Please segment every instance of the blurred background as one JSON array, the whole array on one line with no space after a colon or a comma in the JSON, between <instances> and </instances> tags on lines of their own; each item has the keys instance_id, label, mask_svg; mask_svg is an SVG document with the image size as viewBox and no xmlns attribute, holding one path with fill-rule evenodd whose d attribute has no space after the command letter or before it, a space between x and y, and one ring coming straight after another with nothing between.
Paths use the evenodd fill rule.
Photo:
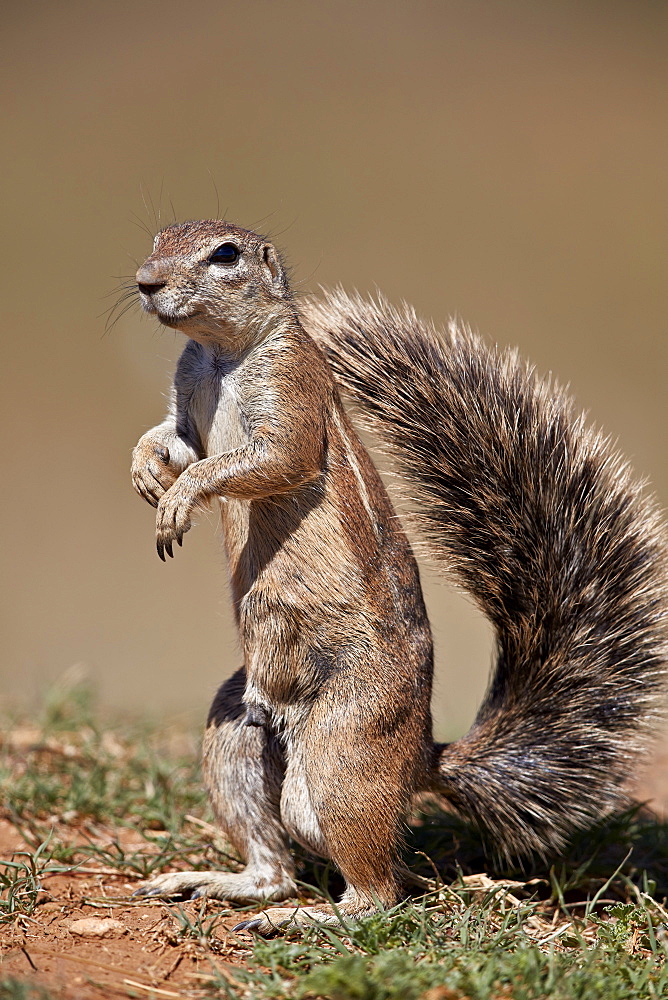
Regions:
<instances>
[{"instance_id":1,"label":"blurred background","mask_svg":"<svg viewBox=\"0 0 668 1000\"><path fill-rule=\"evenodd\" d=\"M188 0L27 3L4 9L2 243L4 353L2 402L7 451L3 481L2 690L6 704L30 708L45 686L68 670L85 671L109 710L202 720L217 684L240 662L227 602L226 571L213 518L201 520L166 566L154 553L154 512L133 493L128 474L130 452L139 435L162 419L165 392L183 340L131 309L104 333L116 286L150 250L149 232L175 219L222 216L268 233L284 248L300 292L335 283L408 301L440 323L456 313L496 342L517 345L544 373L552 371L620 444L666 504L668 475L665 446L668 297L666 293L667 6L660 2L417 0L410 2L331 0ZM424 569L437 647L436 730L449 739L467 729L486 684L492 639L478 612Z\"/></svg>"}]
</instances>

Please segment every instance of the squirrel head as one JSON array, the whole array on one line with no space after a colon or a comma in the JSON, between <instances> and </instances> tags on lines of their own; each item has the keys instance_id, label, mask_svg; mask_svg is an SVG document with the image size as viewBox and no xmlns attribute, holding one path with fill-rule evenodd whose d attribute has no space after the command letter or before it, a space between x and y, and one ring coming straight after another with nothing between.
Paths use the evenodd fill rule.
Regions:
<instances>
[{"instance_id":1,"label":"squirrel head","mask_svg":"<svg viewBox=\"0 0 668 1000\"><path fill-rule=\"evenodd\" d=\"M136 278L143 309L163 323L204 344L217 344L236 355L261 340L281 321L289 321L295 314L285 269L275 248L263 236L222 221L212 220L191 222L169 226L156 235L152 252L137 271Z\"/></svg>"}]
</instances>

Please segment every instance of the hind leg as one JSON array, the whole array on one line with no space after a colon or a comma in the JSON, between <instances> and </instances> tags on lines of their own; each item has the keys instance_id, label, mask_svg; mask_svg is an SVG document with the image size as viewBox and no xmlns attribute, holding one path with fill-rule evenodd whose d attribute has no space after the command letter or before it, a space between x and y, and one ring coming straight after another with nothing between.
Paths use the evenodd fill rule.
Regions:
<instances>
[{"instance_id":1,"label":"hind leg","mask_svg":"<svg viewBox=\"0 0 668 1000\"><path fill-rule=\"evenodd\" d=\"M205 780L216 819L227 837L248 865L241 873L208 872L179 872L155 876L134 895L167 897L177 895L204 896L241 902L259 900L281 900L295 894L294 864L287 846L287 833L281 822L279 807L284 771L283 755L276 741L264 727L244 724L246 710L242 700L246 677L243 668L221 686L212 705L203 744L203 767Z\"/></svg>"},{"instance_id":2,"label":"hind leg","mask_svg":"<svg viewBox=\"0 0 668 1000\"><path fill-rule=\"evenodd\" d=\"M394 905L402 896L402 883L398 859L398 845L408 797L422 776L426 727L419 710L411 718L400 717L393 726L391 706L385 713L379 704L376 718L362 708L342 714L334 698L333 703L315 706L303 732L293 746L287 767L280 812L290 834L311 849L332 859L345 877L347 887L337 908L343 917L354 920ZM339 923L339 919L333 906L270 909L259 917L241 923L237 929L257 930L262 935L313 923Z\"/></svg>"}]
</instances>

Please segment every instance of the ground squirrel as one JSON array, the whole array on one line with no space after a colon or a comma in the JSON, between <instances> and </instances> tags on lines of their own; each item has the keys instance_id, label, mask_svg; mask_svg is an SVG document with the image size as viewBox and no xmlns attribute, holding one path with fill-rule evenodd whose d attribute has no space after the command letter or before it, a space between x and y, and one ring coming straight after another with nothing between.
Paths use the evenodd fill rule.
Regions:
<instances>
[{"instance_id":1,"label":"ground squirrel","mask_svg":"<svg viewBox=\"0 0 668 1000\"><path fill-rule=\"evenodd\" d=\"M143 308L190 338L178 363L168 417L141 438L132 456L134 488L157 509L157 551L164 560L190 527L192 512L218 498L245 666L220 688L210 711L203 747L204 775L217 821L248 865L242 873L182 872L154 877L138 892L144 896L205 895L239 902L284 900L296 891L288 837L336 863L347 882L339 911L353 919L398 902L402 889L396 844L413 794L431 788L489 831L506 853L557 850L568 833L622 802L623 786L665 688L665 591L663 542L656 513L603 439L572 414L569 401L509 352L498 352L462 328L441 338L411 312L337 293L296 305L279 256L267 239L223 221L174 224L161 232L136 276ZM449 746L434 744L431 729L432 642L413 554L376 470L342 407L334 375L385 439L423 505L420 526L436 555L475 598L496 628L499 654L489 690L470 733ZM333 907L272 909L240 926L268 933L287 924L337 921Z\"/></svg>"}]
</instances>

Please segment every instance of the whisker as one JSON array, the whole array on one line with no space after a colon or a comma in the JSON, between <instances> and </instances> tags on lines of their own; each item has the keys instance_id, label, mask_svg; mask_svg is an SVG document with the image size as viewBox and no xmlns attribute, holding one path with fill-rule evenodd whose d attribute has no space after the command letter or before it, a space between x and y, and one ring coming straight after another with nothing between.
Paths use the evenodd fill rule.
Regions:
<instances>
[{"instance_id":1,"label":"whisker","mask_svg":"<svg viewBox=\"0 0 668 1000\"><path fill-rule=\"evenodd\" d=\"M108 295L120 289L133 287L136 283L134 274L124 274L120 275L113 275L111 276L120 283L109 293L105 293Z\"/></svg>"},{"instance_id":2,"label":"whisker","mask_svg":"<svg viewBox=\"0 0 668 1000\"><path fill-rule=\"evenodd\" d=\"M131 223L139 228L148 235L150 239L153 239L153 234L147 225L135 212L130 213L135 217L128 219ZM144 204L146 208L146 203L144 200Z\"/></svg>"},{"instance_id":3,"label":"whisker","mask_svg":"<svg viewBox=\"0 0 668 1000\"><path fill-rule=\"evenodd\" d=\"M270 231L269 234L272 240L274 240L280 237L290 230L297 222L300 216L295 216L283 229L276 231Z\"/></svg>"},{"instance_id":4,"label":"whisker","mask_svg":"<svg viewBox=\"0 0 668 1000\"><path fill-rule=\"evenodd\" d=\"M319 269L322 263L322 255L320 259L311 271L306 277L297 281L293 280L292 283L293 288L297 286L303 285L312 280L312 279ZM305 294L302 292L297 292L298 295Z\"/></svg>"},{"instance_id":5,"label":"whisker","mask_svg":"<svg viewBox=\"0 0 668 1000\"><path fill-rule=\"evenodd\" d=\"M257 231L263 224L267 220L273 218L277 214L278 210L274 210L263 217L255 221L251 226L252 230ZM266 234L269 236L272 234L268 233Z\"/></svg>"},{"instance_id":6,"label":"whisker","mask_svg":"<svg viewBox=\"0 0 668 1000\"><path fill-rule=\"evenodd\" d=\"M151 213L146 199L146 195L141 184L140 185L140 190L142 199L144 206L149 222L153 221L153 228L155 231L155 220L151 218Z\"/></svg>"},{"instance_id":7,"label":"whisker","mask_svg":"<svg viewBox=\"0 0 668 1000\"><path fill-rule=\"evenodd\" d=\"M160 188L158 198L157 225L159 229L162 229L162 205L164 186L164 174L161 179Z\"/></svg>"},{"instance_id":8,"label":"whisker","mask_svg":"<svg viewBox=\"0 0 668 1000\"><path fill-rule=\"evenodd\" d=\"M122 306L119 302L107 310L97 318L102 318L102 316L107 315L107 321L105 322L104 333L105 335L111 331L115 325L135 303L131 301L127 301Z\"/></svg>"},{"instance_id":9,"label":"whisker","mask_svg":"<svg viewBox=\"0 0 668 1000\"><path fill-rule=\"evenodd\" d=\"M208 173L216 195L216 214L215 218L220 220L220 200L218 188L211 170L207 169Z\"/></svg>"},{"instance_id":10,"label":"whisker","mask_svg":"<svg viewBox=\"0 0 668 1000\"><path fill-rule=\"evenodd\" d=\"M124 284L118 286L102 296L103 299L107 299L112 296L116 296L116 302L120 303L124 301L128 298L133 297L136 293L136 285Z\"/></svg>"},{"instance_id":11,"label":"whisker","mask_svg":"<svg viewBox=\"0 0 668 1000\"><path fill-rule=\"evenodd\" d=\"M116 301L98 317L107 316L102 336L106 336L129 310L140 303L139 291L133 279L125 276L117 287L103 297L107 298L113 294L117 295Z\"/></svg>"}]
</instances>

